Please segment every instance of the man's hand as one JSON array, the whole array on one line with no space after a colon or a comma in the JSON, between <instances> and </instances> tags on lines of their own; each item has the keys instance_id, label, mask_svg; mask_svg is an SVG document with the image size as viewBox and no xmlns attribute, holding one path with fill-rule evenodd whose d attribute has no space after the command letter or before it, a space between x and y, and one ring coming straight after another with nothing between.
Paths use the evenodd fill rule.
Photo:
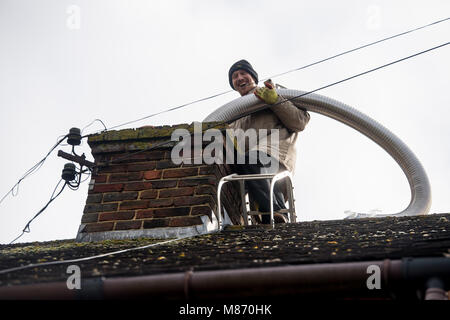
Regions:
<instances>
[{"instance_id":1,"label":"man's hand","mask_svg":"<svg viewBox=\"0 0 450 320\"><path fill-rule=\"evenodd\" d=\"M259 99L268 104L274 104L276 103L278 99L278 95L271 81L272 80L268 80L264 82L265 87L258 87L254 93Z\"/></svg>"}]
</instances>

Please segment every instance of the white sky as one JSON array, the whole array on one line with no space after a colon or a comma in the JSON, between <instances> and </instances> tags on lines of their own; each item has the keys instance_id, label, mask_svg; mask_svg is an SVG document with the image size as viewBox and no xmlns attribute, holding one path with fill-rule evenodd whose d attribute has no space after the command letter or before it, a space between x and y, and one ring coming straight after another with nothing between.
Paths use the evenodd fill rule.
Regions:
<instances>
[{"instance_id":1,"label":"white sky","mask_svg":"<svg viewBox=\"0 0 450 320\"><path fill-rule=\"evenodd\" d=\"M226 73L233 62L243 58L251 62L262 78L286 71L370 42L450 16L450 2L446 0L402 1L210 1L120 1L0 0L0 92L1 172L0 197L7 193L23 174L46 154L60 136L66 134L71 127L82 128L98 117L109 127L230 89ZM450 99L449 94L450 50L448 46L432 52L319 92L356 108L384 125L408 145L422 163L429 177L433 194L432 213L450 212ZM311 121L299 138L295 190L297 214L300 220L344 219L344 210L363 212L378 209L387 214L402 211L409 204L410 192L406 177L393 159L375 143L351 128L318 114L311 114ZM290 88L307 91L449 41L450 21L423 30L272 80ZM21 183L17 197L8 196L0 206L0 243L8 243L20 234L27 221L47 203L67 161L56 156L57 150L69 151L69 147L60 147L51 155L41 169ZM31 225L31 233L23 235L19 242L75 238L87 196L88 180L77 191L67 189ZM239 95L233 92L212 100L121 128L186 123L202 120L212 111ZM89 147L85 144L76 150L92 159ZM103 128L97 122L83 133L89 133Z\"/></svg>"}]
</instances>

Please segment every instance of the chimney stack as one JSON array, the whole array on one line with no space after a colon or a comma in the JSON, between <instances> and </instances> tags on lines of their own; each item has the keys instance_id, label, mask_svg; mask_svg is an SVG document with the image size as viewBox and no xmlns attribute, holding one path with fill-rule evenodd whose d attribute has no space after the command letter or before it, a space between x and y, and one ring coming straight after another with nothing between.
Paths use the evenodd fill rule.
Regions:
<instances>
[{"instance_id":1,"label":"chimney stack","mask_svg":"<svg viewBox=\"0 0 450 320\"><path fill-rule=\"evenodd\" d=\"M217 227L217 206L216 199L217 185L221 177L232 173L227 164L207 164L193 160L190 164L183 163L177 164L172 161L171 152L177 142L173 141L165 145L155 146L171 139L173 131L177 129L185 129L192 133L195 125L182 124L173 126L147 127L107 132L89 136L88 141L95 160L96 170L92 176L85 207L77 237L77 241L95 241L109 239L127 239L144 237L157 238L169 238L207 233ZM222 192L222 204L226 213L223 221L234 224L243 224L240 195L237 184L227 183ZM201 141L202 149L206 144ZM203 129L209 124L203 123ZM221 129L227 128L223 124Z\"/></svg>"}]
</instances>

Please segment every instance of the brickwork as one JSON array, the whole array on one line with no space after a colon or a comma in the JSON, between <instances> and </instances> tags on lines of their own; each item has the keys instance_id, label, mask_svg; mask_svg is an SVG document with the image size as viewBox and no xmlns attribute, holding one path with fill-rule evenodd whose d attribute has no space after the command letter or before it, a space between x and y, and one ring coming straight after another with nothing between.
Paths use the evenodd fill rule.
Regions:
<instances>
[{"instance_id":1,"label":"brickwork","mask_svg":"<svg viewBox=\"0 0 450 320\"><path fill-rule=\"evenodd\" d=\"M186 164L177 165L170 160L171 150L175 142L149 150L147 149L169 139L172 131L179 127L191 129L188 125L142 128L134 130L113 131L91 136L88 141L98 169L92 178L81 222L79 235L100 232L128 231L127 238L133 238L133 231L157 228L176 228L203 225L202 216L208 217L207 221L212 221L217 211L216 195L217 185L220 178L231 173L228 165ZM222 202L233 224L242 224L240 197L237 184L227 183L222 192ZM137 238L143 232L134 232Z\"/></svg>"}]
</instances>

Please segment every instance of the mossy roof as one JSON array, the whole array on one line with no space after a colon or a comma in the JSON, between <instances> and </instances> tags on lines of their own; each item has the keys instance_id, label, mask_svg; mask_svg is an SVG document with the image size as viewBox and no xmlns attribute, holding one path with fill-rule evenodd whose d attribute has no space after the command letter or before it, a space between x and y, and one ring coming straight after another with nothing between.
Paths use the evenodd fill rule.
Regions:
<instances>
[{"instance_id":1,"label":"mossy roof","mask_svg":"<svg viewBox=\"0 0 450 320\"><path fill-rule=\"evenodd\" d=\"M278 225L272 230L262 226L230 227L221 232L202 235L162 244L138 250L134 250L77 263L81 270L82 277L102 277L133 276L179 272L188 271L251 268L285 265L399 259L409 257L437 257L448 256L450 251L450 214L434 214L426 216L374 218L301 222L290 224ZM74 240L65 240L7 245L0 245L0 270L31 264L81 258L129 248L134 248L165 241L154 239L136 239L78 243ZM57 281L66 281L68 276L66 271L69 264L58 264L29 268L0 275L0 286Z\"/></svg>"}]
</instances>

